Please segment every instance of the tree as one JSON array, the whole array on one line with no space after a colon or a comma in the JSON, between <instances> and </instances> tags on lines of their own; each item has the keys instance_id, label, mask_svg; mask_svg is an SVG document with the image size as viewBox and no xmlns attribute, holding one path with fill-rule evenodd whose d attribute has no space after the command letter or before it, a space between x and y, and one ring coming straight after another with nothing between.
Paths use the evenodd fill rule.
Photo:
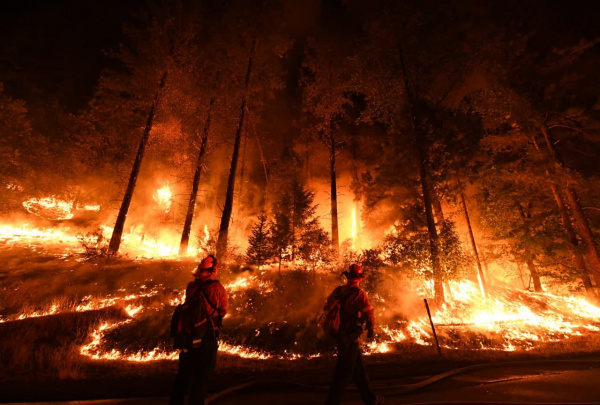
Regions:
<instances>
[{"instance_id":1,"label":"tree","mask_svg":"<svg viewBox=\"0 0 600 405\"><path fill-rule=\"evenodd\" d=\"M242 131L244 124L244 117L246 112L247 92L250 81L250 77L252 70L252 64L256 46L256 39L251 46L244 83L244 91L242 95L239 115L234 144L234 146L228 178L225 202L219 228L219 235L217 241L217 255L220 257L225 256L227 250L229 225L233 208L233 201L237 167L242 135Z\"/></svg>"},{"instance_id":2,"label":"tree","mask_svg":"<svg viewBox=\"0 0 600 405\"><path fill-rule=\"evenodd\" d=\"M280 30L281 23L279 3L273 4L262 0L253 3L250 7L244 2L237 4L230 9L227 20L227 30L231 36L230 52L244 54L246 60L243 79L243 85L239 95L240 104L231 163L228 176L227 189L220 222L217 249L218 256L223 257L227 256L229 227L233 208L237 167L243 131L245 127L245 117L252 111L257 116L261 110L265 99L272 97L275 90L283 88L284 84L281 80L281 73L279 64L276 60L286 51L287 43Z\"/></svg>"},{"instance_id":3,"label":"tree","mask_svg":"<svg viewBox=\"0 0 600 405\"><path fill-rule=\"evenodd\" d=\"M307 188L296 178L292 178L274 205L273 210L274 218L270 226L271 234L271 242L277 254L280 266L282 261L290 260L294 263L298 257L306 262L314 264L323 258L328 261L324 252L330 245L329 237L322 229L315 215L316 207L314 203L315 193Z\"/></svg>"},{"instance_id":4,"label":"tree","mask_svg":"<svg viewBox=\"0 0 600 405\"><path fill-rule=\"evenodd\" d=\"M314 34L309 38L302 67L301 80L304 110L310 115L310 130L315 133L328 152L331 207L331 229L332 245L337 253L339 249L337 172L336 157L342 145L340 130L340 122L346 117L347 109L352 103L351 97L355 92L355 87L352 81L353 73L353 59L356 40L356 29L345 9L337 2L322 2L318 24Z\"/></svg>"},{"instance_id":5,"label":"tree","mask_svg":"<svg viewBox=\"0 0 600 405\"><path fill-rule=\"evenodd\" d=\"M121 64L124 70L108 72L101 81L96 97L92 102L92 111L97 107L106 107L108 101L102 97L108 94L116 97L118 106L122 109L127 103L118 102L129 98L139 102L138 106L151 104L145 120L144 130L141 135L135 158L113 231L109 245L109 253L118 252L126 219L138 178L159 103L165 92L165 84L170 72L173 73L178 63L182 65L187 43L193 34L197 9L184 2L174 2L170 4L158 2L150 6L140 17L139 25L132 24L125 27L129 42L121 47L115 57ZM123 132L127 133L128 128L117 128L117 136L124 137ZM99 112L112 112L109 108ZM159 85L157 89L148 83ZM138 114L132 114L135 118L139 118ZM92 115L96 122L99 118Z\"/></svg>"},{"instance_id":6,"label":"tree","mask_svg":"<svg viewBox=\"0 0 600 405\"><path fill-rule=\"evenodd\" d=\"M39 161L40 155L43 151L43 143L41 138L35 135L28 120L25 102L14 99L5 93L2 83L0 83L0 194L2 203L0 210L7 211L20 205L24 192L31 193L32 183L34 176L34 168L43 163L43 161Z\"/></svg>"},{"instance_id":7,"label":"tree","mask_svg":"<svg viewBox=\"0 0 600 405\"><path fill-rule=\"evenodd\" d=\"M273 257L273 249L271 244L270 231L268 224L266 215L262 214L257 217L258 222L255 223L251 230L251 234L248 240L248 247L246 253L246 257L249 264L255 264L259 266L265 265L266 261Z\"/></svg>"}]
</instances>

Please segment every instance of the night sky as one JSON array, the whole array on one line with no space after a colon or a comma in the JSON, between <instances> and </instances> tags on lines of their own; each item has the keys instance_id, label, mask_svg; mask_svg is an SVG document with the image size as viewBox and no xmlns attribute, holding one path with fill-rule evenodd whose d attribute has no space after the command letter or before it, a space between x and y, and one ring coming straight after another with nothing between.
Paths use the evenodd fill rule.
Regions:
<instances>
[{"instance_id":1,"label":"night sky","mask_svg":"<svg viewBox=\"0 0 600 405\"><path fill-rule=\"evenodd\" d=\"M93 2L89 1L69 0L48 1L40 0L4 0L0 6L0 81L4 82L5 90L14 97L26 100L32 109L47 104L58 103L71 112L81 108L90 97L101 69L110 65L111 59L104 54L105 51L117 48L122 38L122 25L128 16L143 4L143 0L110 0Z\"/></svg>"},{"instance_id":2,"label":"night sky","mask_svg":"<svg viewBox=\"0 0 600 405\"><path fill-rule=\"evenodd\" d=\"M116 0L94 1L64 0L3 0L0 5L0 78L9 94L26 101L32 110L57 103L67 111L73 112L82 107L91 96L95 84L102 69L111 66L112 60L105 55L105 51L116 49L122 40L122 24L145 4L146 0ZM509 22L517 29L523 29L531 33L534 47L544 48L569 44L575 39L583 37L594 38L600 35L600 25L597 18L598 1L482 1L460 0L451 3L474 15L490 13ZM313 4L295 5L298 9L310 8Z\"/></svg>"}]
</instances>

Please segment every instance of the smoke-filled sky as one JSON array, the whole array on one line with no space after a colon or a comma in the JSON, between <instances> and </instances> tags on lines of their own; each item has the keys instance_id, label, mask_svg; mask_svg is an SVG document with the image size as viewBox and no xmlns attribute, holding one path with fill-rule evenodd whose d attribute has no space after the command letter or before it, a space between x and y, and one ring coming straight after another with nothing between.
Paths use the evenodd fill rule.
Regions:
<instances>
[{"instance_id":1,"label":"smoke-filled sky","mask_svg":"<svg viewBox=\"0 0 600 405\"><path fill-rule=\"evenodd\" d=\"M3 0L0 5L0 80L8 93L29 103L57 103L71 111L81 108L91 96L101 70L111 65L111 59L103 52L116 49L123 39L122 24L147 3L143 0L114 0L92 1L66 0ZM462 10L477 15L492 14L504 19L512 17L517 24L534 35L536 46L542 47L566 45L576 36L594 37L600 34L600 26L597 22L598 3L594 1L485 1L461 0L451 2ZM286 23L288 29L300 35L318 6L318 0L302 1L289 1L288 7L293 8L292 19ZM376 2L365 1L365 7L371 7Z\"/></svg>"}]
</instances>

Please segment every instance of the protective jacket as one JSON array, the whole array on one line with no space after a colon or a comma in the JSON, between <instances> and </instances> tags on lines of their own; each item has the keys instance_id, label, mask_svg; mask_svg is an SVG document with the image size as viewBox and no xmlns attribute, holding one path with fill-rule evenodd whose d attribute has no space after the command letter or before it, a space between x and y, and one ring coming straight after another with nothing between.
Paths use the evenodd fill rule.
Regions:
<instances>
[{"instance_id":1,"label":"protective jacket","mask_svg":"<svg viewBox=\"0 0 600 405\"><path fill-rule=\"evenodd\" d=\"M225 289L221 283L217 280L208 280L196 279L189 283L186 289L186 300L191 297L201 288L203 289L207 300L201 300L201 305L205 305L205 312L208 316L210 322L216 330L221 327L223 317L227 314L228 308L228 297Z\"/></svg>"},{"instance_id":2,"label":"protective jacket","mask_svg":"<svg viewBox=\"0 0 600 405\"><path fill-rule=\"evenodd\" d=\"M340 318L341 320L340 331L342 339L353 341L358 341L363 331L363 324L365 324L365 329L372 333L374 326L374 319L373 308L370 303L366 294L363 290L356 286L343 285L336 287L327 299L324 309L325 311L329 310L336 300L339 300L341 304Z\"/></svg>"}]
</instances>

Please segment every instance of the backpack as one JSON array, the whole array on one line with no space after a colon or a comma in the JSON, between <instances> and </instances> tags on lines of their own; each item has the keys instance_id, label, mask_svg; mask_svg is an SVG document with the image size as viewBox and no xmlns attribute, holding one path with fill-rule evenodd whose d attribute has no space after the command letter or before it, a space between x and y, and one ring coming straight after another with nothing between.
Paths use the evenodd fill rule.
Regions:
<instances>
[{"instance_id":1,"label":"backpack","mask_svg":"<svg viewBox=\"0 0 600 405\"><path fill-rule=\"evenodd\" d=\"M328 310L324 311L324 312L319 319L319 324L326 334L332 337L336 338L340 337L342 330L341 325L342 327L341 315L342 309L348 298L354 294L358 290L356 287L352 287L346 294L340 297L341 289L336 295L336 300L331 305Z\"/></svg>"},{"instance_id":2,"label":"backpack","mask_svg":"<svg viewBox=\"0 0 600 405\"><path fill-rule=\"evenodd\" d=\"M207 298L204 290L206 286L217 280L213 280L197 287L190 298L186 297L186 301L176 307L171 319L170 333L173 340L173 347L176 349L188 349L200 346L201 341L206 334L210 327L214 327L210 317L217 309L215 305ZM205 302L208 302L212 309L211 314L207 313Z\"/></svg>"}]
</instances>

